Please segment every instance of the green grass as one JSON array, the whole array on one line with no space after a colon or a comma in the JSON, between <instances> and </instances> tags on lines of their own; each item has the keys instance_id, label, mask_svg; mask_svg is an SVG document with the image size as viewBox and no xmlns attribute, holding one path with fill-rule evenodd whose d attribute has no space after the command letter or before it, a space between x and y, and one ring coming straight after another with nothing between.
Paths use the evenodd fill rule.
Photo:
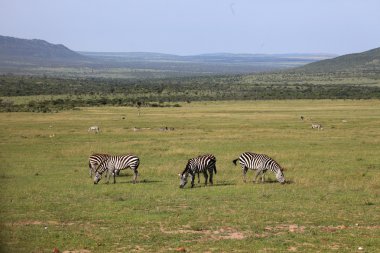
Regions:
<instances>
[{"instance_id":1,"label":"green grass","mask_svg":"<svg viewBox=\"0 0 380 253\"><path fill-rule=\"evenodd\" d=\"M374 252L380 248L380 130L380 100L295 100L291 101L227 102L210 102L184 103L179 108L142 108L140 117L134 107L100 107L49 114L23 113L0 113L0 158L1 209L0 230L1 252L52 252L55 247L61 250L87 250L93 252L174 252L183 248L190 252L330 252L355 252L361 246L365 252ZM92 152L105 152L113 154L136 153L141 159L139 184L132 185L132 171L124 171L115 184L105 184L103 178L98 185L94 185L88 174L87 159ZM274 158L286 169L285 174L288 184L268 183L263 184L243 183L241 169L230 162L244 151L264 153ZM214 186L204 187L203 183L193 188L179 189L178 173L182 171L188 159L203 153L213 153L217 159L217 173ZM91 134L86 131L90 125L100 125L101 134ZM310 129L311 122L322 123L324 131ZM163 132L158 130L162 126L175 127L174 131ZM249 171L249 180L253 179L253 172ZM133 132L133 127L142 128Z\"/></svg>"}]
</instances>

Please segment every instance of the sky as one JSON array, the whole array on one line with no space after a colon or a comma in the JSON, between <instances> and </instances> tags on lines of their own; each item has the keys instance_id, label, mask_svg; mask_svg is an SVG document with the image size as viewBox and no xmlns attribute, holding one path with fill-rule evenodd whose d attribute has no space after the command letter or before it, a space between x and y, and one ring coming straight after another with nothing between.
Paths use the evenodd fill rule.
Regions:
<instances>
[{"instance_id":1,"label":"sky","mask_svg":"<svg viewBox=\"0 0 380 253\"><path fill-rule=\"evenodd\" d=\"M109 52L154 52L187 55L224 52L231 53L260 53L269 54L292 53L318 53L345 54L365 51L380 46L380 0L227 0L24 0L0 0L0 35L31 39L42 39L55 44L63 44L73 50L78 51Z\"/></svg>"}]
</instances>

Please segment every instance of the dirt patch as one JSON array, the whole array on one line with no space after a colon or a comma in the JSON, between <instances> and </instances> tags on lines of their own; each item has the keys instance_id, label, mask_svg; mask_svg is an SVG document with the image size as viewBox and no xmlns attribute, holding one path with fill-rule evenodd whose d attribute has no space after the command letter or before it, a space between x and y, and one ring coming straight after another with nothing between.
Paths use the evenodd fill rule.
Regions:
<instances>
[{"instance_id":1,"label":"dirt patch","mask_svg":"<svg viewBox=\"0 0 380 253\"><path fill-rule=\"evenodd\" d=\"M296 224L279 224L281 225L272 226L268 226L264 228L264 232L260 233L256 233L254 236L257 238L263 238L275 235L278 235L290 232L291 233L304 233L306 228L305 226L300 226Z\"/></svg>"},{"instance_id":2,"label":"dirt patch","mask_svg":"<svg viewBox=\"0 0 380 253\"><path fill-rule=\"evenodd\" d=\"M78 250L68 250L61 252L64 253L91 253L91 251L84 249L80 249Z\"/></svg>"},{"instance_id":3,"label":"dirt patch","mask_svg":"<svg viewBox=\"0 0 380 253\"><path fill-rule=\"evenodd\" d=\"M276 232L280 232L285 231L283 232L300 233L304 233L306 227L304 226L300 226L296 224L280 224L282 225L270 226L265 227L265 231L272 231L276 233Z\"/></svg>"},{"instance_id":4,"label":"dirt patch","mask_svg":"<svg viewBox=\"0 0 380 253\"><path fill-rule=\"evenodd\" d=\"M380 229L380 225L366 226L361 226L357 225L353 226L348 226L342 225L334 226L330 225L332 226L317 226L317 228L318 228L325 232L335 232L343 230L351 230L355 229L364 230L378 230Z\"/></svg>"},{"instance_id":5,"label":"dirt patch","mask_svg":"<svg viewBox=\"0 0 380 253\"><path fill-rule=\"evenodd\" d=\"M25 220L27 221L22 221L7 223L4 224L7 226L21 226L38 225L43 225L48 226L46 225L62 226L60 225L66 226L70 226L76 224L72 222L68 222L50 221L41 221Z\"/></svg>"},{"instance_id":6,"label":"dirt patch","mask_svg":"<svg viewBox=\"0 0 380 253\"><path fill-rule=\"evenodd\" d=\"M319 227L322 231L329 232L335 232L335 231L348 229L350 227L348 227L344 225L340 225L338 226L319 226Z\"/></svg>"},{"instance_id":7,"label":"dirt patch","mask_svg":"<svg viewBox=\"0 0 380 253\"><path fill-rule=\"evenodd\" d=\"M275 235L280 235L286 233L304 233L308 229L318 229L324 232L328 232L331 233L344 230L352 230L356 229L361 230L379 230L380 226L379 225L367 226L362 226L356 225L352 226L340 225L332 226L334 225L326 226L308 226L308 227L295 224L281 224L279 225L273 226L269 226L265 227L263 232L254 234L255 238L263 238Z\"/></svg>"},{"instance_id":8,"label":"dirt patch","mask_svg":"<svg viewBox=\"0 0 380 253\"><path fill-rule=\"evenodd\" d=\"M242 232L230 227L223 227L217 230L194 230L189 228L191 227L187 226L181 227L180 229L176 230L166 230L160 223L160 230L162 233L169 234L197 234L202 235L201 239L199 240L241 240L246 238L247 236L247 232Z\"/></svg>"}]
</instances>

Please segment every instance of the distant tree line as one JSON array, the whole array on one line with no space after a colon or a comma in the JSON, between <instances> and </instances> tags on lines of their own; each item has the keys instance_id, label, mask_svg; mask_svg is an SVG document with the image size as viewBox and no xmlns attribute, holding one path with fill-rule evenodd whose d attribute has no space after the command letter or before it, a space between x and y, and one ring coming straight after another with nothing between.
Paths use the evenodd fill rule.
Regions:
<instances>
[{"instance_id":1,"label":"distant tree line","mask_svg":"<svg viewBox=\"0 0 380 253\"><path fill-rule=\"evenodd\" d=\"M379 75L375 74L365 76L339 73L317 74L304 74L298 73L270 73L247 76L241 75L169 78L165 79L137 79L73 78L75 79L28 76L0 75L0 111L19 111L50 112L90 106L179 106L178 102L221 100L258 100L281 99L380 99L380 92ZM15 103L10 97L34 96L36 95L49 95L43 99L28 100L24 103Z\"/></svg>"}]
</instances>

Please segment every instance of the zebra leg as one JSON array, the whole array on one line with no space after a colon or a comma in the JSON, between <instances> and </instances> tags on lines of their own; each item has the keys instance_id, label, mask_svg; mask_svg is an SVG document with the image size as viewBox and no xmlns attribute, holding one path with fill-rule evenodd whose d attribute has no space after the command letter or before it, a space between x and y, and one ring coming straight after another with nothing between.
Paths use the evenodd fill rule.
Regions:
<instances>
[{"instance_id":1,"label":"zebra leg","mask_svg":"<svg viewBox=\"0 0 380 253\"><path fill-rule=\"evenodd\" d=\"M255 183L256 182L257 178L263 171L262 170L258 170L255 177L253 182Z\"/></svg>"},{"instance_id":2,"label":"zebra leg","mask_svg":"<svg viewBox=\"0 0 380 253\"><path fill-rule=\"evenodd\" d=\"M195 187L194 186L195 173L194 175L192 174L190 174L191 178L191 188Z\"/></svg>"},{"instance_id":3,"label":"zebra leg","mask_svg":"<svg viewBox=\"0 0 380 253\"><path fill-rule=\"evenodd\" d=\"M197 175L198 173L198 184L200 184L200 173L198 171Z\"/></svg>"},{"instance_id":4,"label":"zebra leg","mask_svg":"<svg viewBox=\"0 0 380 253\"><path fill-rule=\"evenodd\" d=\"M210 172L210 177L209 181L212 186L213 184L213 172Z\"/></svg>"},{"instance_id":5,"label":"zebra leg","mask_svg":"<svg viewBox=\"0 0 380 253\"><path fill-rule=\"evenodd\" d=\"M91 163L89 161L89 170L90 178L92 178L93 171L94 173L95 171L96 166L93 167Z\"/></svg>"},{"instance_id":6,"label":"zebra leg","mask_svg":"<svg viewBox=\"0 0 380 253\"><path fill-rule=\"evenodd\" d=\"M135 185L138 176L138 172L137 169L132 170L134 171L133 185L134 183Z\"/></svg>"},{"instance_id":7,"label":"zebra leg","mask_svg":"<svg viewBox=\"0 0 380 253\"><path fill-rule=\"evenodd\" d=\"M263 170L261 177L261 182L264 183L265 181L265 173Z\"/></svg>"},{"instance_id":8,"label":"zebra leg","mask_svg":"<svg viewBox=\"0 0 380 253\"><path fill-rule=\"evenodd\" d=\"M205 178L205 186L207 186L208 179L208 175L206 171L206 169L203 173Z\"/></svg>"},{"instance_id":9,"label":"zebra leg","mask_svg":"<svg viewBox=\"0 0 380 253\"><path fill-rule=\"evenodd\" d=\"M246 183L246 174L248 170L248 168L247 167L243 167L243 182Z\"/></svg>"},{"instance_id":10,"label":"zebra leg","mask_svg":"<svg viewBox=\"0 0 380 253\"><path fill-rule=\"evenodd\" d=\"M113 182L115 185L116 181L116 170L114 170L112 174L113 174Z\"/></svg>"},{"instance_id":11,"label":"zebra leg","mask_svg":"<svg viewBox=\"0 0 380 253\"><path fill-rule=\"evenodd\" d=\"M104 172L107 174L105 175L107 176L105 176L107 180L106 179L106 184L110 183L109 182L110 176L110 171L108 170Z\"/></svg>"}]
</instances>

